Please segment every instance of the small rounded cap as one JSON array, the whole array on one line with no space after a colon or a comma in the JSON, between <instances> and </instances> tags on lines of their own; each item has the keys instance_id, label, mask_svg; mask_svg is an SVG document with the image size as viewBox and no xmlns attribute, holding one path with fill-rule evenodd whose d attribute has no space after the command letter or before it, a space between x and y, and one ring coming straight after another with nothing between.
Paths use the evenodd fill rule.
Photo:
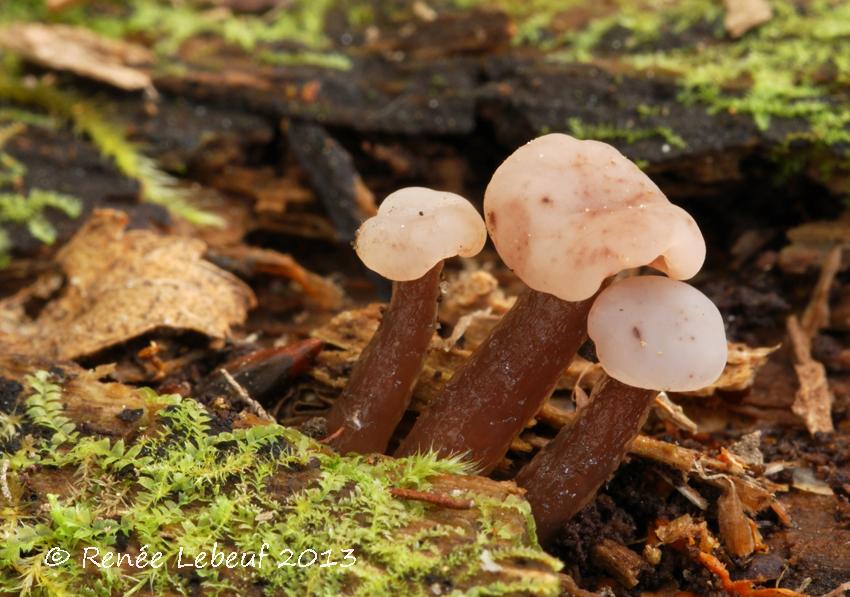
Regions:
<instances>
[{"instance_id":1,"label":"small rounded cap","mask_svg":"<svg viewBox=\"0 0 850 597\"><path fill-rule=\"evenodd\" d=\"M696 223L688 213L671 203L657 186L633 163L608 144L591 140L579 140L564 134L550 134L535 139L517 150L502 163L493 176L485 192L484 209L489 232L502 259L529 287L572 302L587 299L597 291L604 279L625 269L650 265L676 279L689 279L701 269L705 254L704 241Z\"/></svg>"},{"instance_id":2,"label":"small rounded cap","mask_svg":"<svg viewBox=\"0 0 850 597\"><path fill-rule=\"evenodd\" d=\"M688 284L660 276L638 276L616 282L601 292L591 308L588 318L588 333L595 343L600 364L610 376L631 386L655 390L692 391L705 387L719 378L727 361L727 345L722 317L716 306L701 292Z\"/></svg>"},{"instance_id":3,"label":"small rounded cap","mask_svg":"<svg viewBox=\"0 0 850 597\"><path fill-rule=\"evenodd\" d=\"M407 187L394 192L387 196L381 204L376 215L362 224L357 233L355 249L359 257L368 268L391 280L406 281L419 279L440 261L455 256L471 257L480 252L486 242L487 232L483 220L475 208L464 198L456 194L419 187Z\"/></svg>"}]
</instances>

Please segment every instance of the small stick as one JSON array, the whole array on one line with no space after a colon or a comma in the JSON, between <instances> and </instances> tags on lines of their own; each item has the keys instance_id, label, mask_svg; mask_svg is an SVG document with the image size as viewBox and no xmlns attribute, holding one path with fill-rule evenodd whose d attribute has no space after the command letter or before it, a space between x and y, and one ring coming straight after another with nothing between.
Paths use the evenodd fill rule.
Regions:
<instances>
[{"instance_id":1,"label":"small stick","mask_svg":"<svg viewBox=\"0 0 850 597\"><path fill-rule=\"evenodd\" d=\"M329 435L319 440L320 443L327 444L332 442L343 434L345 427L341 426Z\"/></svg>"},{"instance_id":2,"label":"small stick","mask_svg":"<svg viewBox=\"0 0 850 597\"><path fill-rule=\"evenodd\" d=\"M7 459L3 459L2 464L0 464L0 492L11 504L12 500L11 492L8 485L7 476L8 470L11 462Z\"/></svg>"},{"instance_id":3,"label":"small stick","mask_svg":"<svg viewBox=\"0 0 850 597\"><path fill-rule=\"evenodd\" d=\"M250 397L246 390L240 385L226 369L220 367L219 371L228 383L236 392L239 397L247 406L251 412L260 418L272 422L276 422L274 418L269 415L259 402Z\"/></svg>"},{"instance_id":4,"label":"small stick","mask_svg":"<svg viewBox=\"0 0 850 597\"><path fill-rule=\"evenodd\" d=\"M395 497L425 502L446 508L455 509L469 509L473 508L475 504L472 500L452 497L447 495L402 488L390 488L390 493Z\"/></svg>"}]
</instances>

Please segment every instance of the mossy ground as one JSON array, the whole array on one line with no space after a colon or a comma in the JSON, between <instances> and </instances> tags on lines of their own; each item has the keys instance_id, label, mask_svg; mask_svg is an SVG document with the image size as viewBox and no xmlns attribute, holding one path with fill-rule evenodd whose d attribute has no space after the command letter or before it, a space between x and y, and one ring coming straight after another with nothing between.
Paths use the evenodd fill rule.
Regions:
<instances>
[{"instance_id":1,"label":"mossy ground","mask_svg":"<svg viewBox=\"0 0 850 597\"><path fill-rule=\"evenodd\" d=\"M427 505L392 497L389 487L427 489L434 475L468 473L459 461L438 459L429 455L402 459L342 457L292 429L273 424L214 433L212 417L195 400L141 391L150 408L156 410L156 423L133 442L86 435L63 413L61 381L51 374L41 370L27 378L19 410L0 414L0 431L12 501L0 497L0 592L29 592L48 595L125 594L140 591L189 593L196 584L209 593L235 594L386 595L417 594L446 578L459 594L558 594L555 572L561 564L526 539L535 535L528 505L515 495L502 502L472 493L480 515L471 538L469 529L449 524L422 524ZM253 566L176 569L180 548L184 564L215 545L219 550L257 553L265 542L266 560ZM143 545L149 560L158 551L167 566L142 568L82 566L83 548L138 554ZM549 572L539 580L480 582L482 568L518 559ZM47 486L65 489L34 498L26 483L36 475L57 480ZM44 559L51 548L65 550L71 557L64 565L48 567ZM525 526L521 533L504 522L504 511L514 509ZM314 549L320 562L311 566L297 566L299 556L309 563L313 554Z\"/></svg>"}]
</instances>

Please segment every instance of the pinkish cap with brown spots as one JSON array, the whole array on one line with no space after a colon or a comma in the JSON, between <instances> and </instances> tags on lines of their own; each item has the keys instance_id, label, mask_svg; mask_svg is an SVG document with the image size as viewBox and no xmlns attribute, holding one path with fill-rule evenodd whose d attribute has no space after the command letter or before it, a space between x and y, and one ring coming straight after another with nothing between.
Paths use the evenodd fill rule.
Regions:
<instances>
[{"instance_id":1,"label":"pinkish cap with brown spots","mask_svg":"<svg viewBox=\"0 0 850 597\"><path fill-rule=\"evenodd\" d=\"M483 220L474 206L461 196L448 192L438 191L423 187L407 187L394 192L387 196L381 204L377 214L362 224L357 233L355 249L359 257L368 268L391 280L398 281L418 280L440 261L454 256L471 257L480 252L486 241L487 231Z\"/></svg>"},{"instance_id":2,"label":"pinkish cap with brown spots","mask_svg":"<svg viewBox=\"0 0 850 597\"><path fill-rule=\"evenodd\" d=\"M591 140L579 140L564 134L549 134L533 140L517 150L503 162L494 174L485 192L484 209L488 229L502 260L530 287L571 302L587 299L598 290L603 280L626 269L649 265L677 279L689 279L701 268L705 255L705 243L696 223L687 212L669 202L665 195L637 166L608 144Z\"/></svg>"},{"instance_id":3,"label":"pinkish cap with brown spots","mask_svg":"<svg viewBox=\"0 0 850 597\"><path fill-rule=\"evenodd\" d=\"M588 334L594 341L599 362L608 375L631 386L654 390L693 391L704 387L719 379L727 360L727 344L722 317L716 306L701 292L688 284L661 276L638 276L615 282L601 292L593 304L588 317Z\"/></svg>"}]
</instances>

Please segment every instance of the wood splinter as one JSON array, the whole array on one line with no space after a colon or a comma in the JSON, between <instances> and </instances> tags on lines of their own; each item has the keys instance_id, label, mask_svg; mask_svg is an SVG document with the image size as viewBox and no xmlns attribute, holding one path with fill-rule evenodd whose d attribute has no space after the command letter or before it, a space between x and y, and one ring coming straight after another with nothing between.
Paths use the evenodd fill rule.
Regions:
<instances>
[{"instance_id":1,"label":"wood splinter","mask_svg":"<svg viewBox=\"0 0 850 597\"><path fill-rule=\"evenodd\" d=\"M394 497L424 502L446 508L463 510L463 509L472 509L475 505L473 500L453 497L448 495L403 488L396 488L394 487L389 490Z\"/></svg>"}]
</instances>

